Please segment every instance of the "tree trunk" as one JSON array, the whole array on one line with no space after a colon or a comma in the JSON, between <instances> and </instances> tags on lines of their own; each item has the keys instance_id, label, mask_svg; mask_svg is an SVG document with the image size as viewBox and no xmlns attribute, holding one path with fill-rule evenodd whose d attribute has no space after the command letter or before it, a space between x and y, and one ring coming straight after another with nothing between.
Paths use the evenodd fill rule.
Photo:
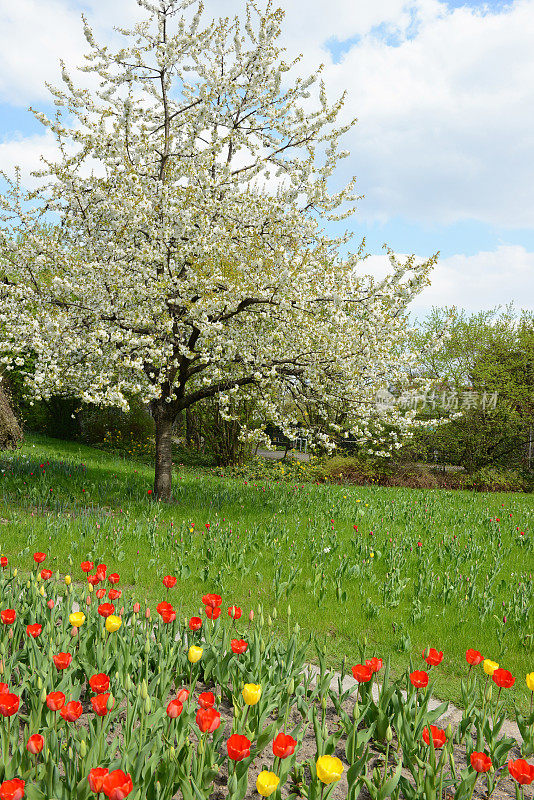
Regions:
<instances>
[{"instance_id":1,"label":"tree trunk","mask_svg":"<svg viewBox=\"0 0 534 800\"><path fill-rule=\"evenodd\" d=\"M172 472L172 435L175 412L164 403L158 402L153 405L153 413L155 424L155 438L156 444L155 467L154 495L157 499L170 502L171 496Z\"/></svg>"}]
</instances>

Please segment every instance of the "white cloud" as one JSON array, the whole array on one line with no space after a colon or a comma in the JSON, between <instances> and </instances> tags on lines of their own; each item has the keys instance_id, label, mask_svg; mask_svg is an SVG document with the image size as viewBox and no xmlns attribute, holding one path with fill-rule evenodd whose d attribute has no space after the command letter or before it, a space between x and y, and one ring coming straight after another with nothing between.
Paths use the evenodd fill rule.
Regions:
<instances>
[{"instance_id":1,"label":"white cloud","mask_svg":"<svg viewBox=\"0 0 534 800\"><path fill-rule=\"evenodd\" d=\"M38 185L39 181L31 177L31 172L45 168L42 157L50 161L55 160L58 154L58 149L53 135L47 130L44 134L10 139L0 142L0 170L11 177L15 176L15 167L20 167L22 181L25 187L33 189Z\"/></svg>"},{"instance_id":2,"label":"white cloud","mask_svg":"<svg viewBox=\"0 0 534 800\"><path fill-rule=\"evenodd\" d=\"M470 256L459 254L440 259L431 276L431 285L420 294L411 305L411 309L415 315L424 315L434 306L456 306L473 312L516 301L516 307L534 311L534 253L527 251L524 247L515 245L502 245L493 251L482 251ZM362 271L378 276L383 276L388 271L389 265L387 257L382 255L372 255L362 265Z\"/></svg>"}]
</instances>

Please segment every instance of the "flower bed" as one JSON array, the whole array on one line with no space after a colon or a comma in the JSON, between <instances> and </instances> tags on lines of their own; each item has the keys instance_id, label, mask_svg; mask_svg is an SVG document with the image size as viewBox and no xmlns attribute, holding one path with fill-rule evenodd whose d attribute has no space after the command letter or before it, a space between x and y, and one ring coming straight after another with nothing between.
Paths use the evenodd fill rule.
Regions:
<instances>
[{"instance_id":1,"label":"flower bed","mask_svg":"<svg viewBox=\"0 0 534 800\"><path fill-rule=\"evenodd\" d=\"M122 595L119 575L89 561L82 562L80 580L55 576L45 565L46 553L34 553L35 571L29 576L20 575L1 557L0 702L2 753L0 764L0 800L87 800L92 797L170 800L181 796L186 800L228 796L236 800L258 793L266 797L348 798L355 800L363 791L374 800L390 797L427 798L521 795L534 780L534 766L524 759L534 754L534 714L517 718L523 742L503 735L503 696L514 689L515 677L476 650L467 650L462 692L465 712L456 731L438 726L447 704L430 711L429 703L444 654L428 647L418 665L392 681L387 660L361 652L361 663L350 668L355 682L346 690L342 674L335 689L321 649L317 648L318 672L315 681L304 665L308 642L301 642L297 625L283 641L274 638L262 612L246 615L234 604L222 610L222 598L215 593L203 596L204 616L181 621L175 608L176 578L165 576L156 615ZM534 673L526 677L534 697Z\"/></svg>"}]
</instances>

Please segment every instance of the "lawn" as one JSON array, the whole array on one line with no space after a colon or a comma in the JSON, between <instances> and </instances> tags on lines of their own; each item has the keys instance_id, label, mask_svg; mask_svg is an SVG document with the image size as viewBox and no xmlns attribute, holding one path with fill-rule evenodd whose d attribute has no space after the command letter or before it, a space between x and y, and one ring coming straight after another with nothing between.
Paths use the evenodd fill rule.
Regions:
<instances>
[{"instance_id":1,"label":"lawn","mask_svg":"<svg viewBox=\"0 0 534 800\"><path fill-rule=\"evenodd\" d=\"M151 500L152 470L146 465L71 443L33 436L15 454L2 454L0 489L0 550L22 569L29 569L36 549L48 552L48 565L81 581L80 562L86 558L120 572L126 604L146 599L152 607L165 596L160 579L169 573L179 578L171 598L181 620L198 610L198 598L206 591L218 592L229 606L232 602L261 614L282 634L297 623L304 632L314 633L332 666L360 662L360 645L366 642L365 656L391 656L394 672L403 669L411 661L420 669L422 651L430 645L445 653L435 691L442 697L459 703L459 676L465 673L465 649L474 647L518 676L513 696L524 709L529 699L524 676L534 670L534 620L533 599L534 544L532 495L494 494L265 482L260 484L222 477L208 470L177 469L173 505L162 505Z\"/></svg>"}]
</instances>

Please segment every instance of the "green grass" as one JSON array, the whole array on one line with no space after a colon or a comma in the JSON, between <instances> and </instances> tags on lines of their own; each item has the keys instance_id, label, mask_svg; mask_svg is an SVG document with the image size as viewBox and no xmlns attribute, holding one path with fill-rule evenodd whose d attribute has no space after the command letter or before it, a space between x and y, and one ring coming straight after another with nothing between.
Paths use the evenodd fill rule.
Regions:
<instances>
[{"instance_id":1,"label":"green grass","mask_svg":"<svg viewBox=\"0 0 534 800\"><path fill-rule=\"evenodd\" d=\"M436 672L436 694L459 702L459 677L466 672L465 650L471 646L511 670L518 680L511 694L523 708L528 702L525 674L534 670L534 548L532 495L496 494L263 482L255 483L220 477L209 471L182 469L176 475L173 504L165 505L151 500L152 472L148 466L75 444L34 437L14 454L2 454L0 485L0 550L22 569L30 568L34 550L48 552L48 565L81 580L80 561L88 558L120 572L127 603L147 599L151 606L167 595L160 582L165 574L176 574L179 583L169 596L182 617L198 611L201 596L206 590L223 594L223 608L236 602L246 614L262 606L266 617L278 608L273 626L282 631L297 622L305 632L314 633L320 646L325 646L332 666L339 666L344 655L349 666L360 661L359 644L367 639L366 656L390 656L396 672L412 659L417 668L424 666L420 653L429 645L444 651L444 660Z\"/></svg>"}]
</instances>

